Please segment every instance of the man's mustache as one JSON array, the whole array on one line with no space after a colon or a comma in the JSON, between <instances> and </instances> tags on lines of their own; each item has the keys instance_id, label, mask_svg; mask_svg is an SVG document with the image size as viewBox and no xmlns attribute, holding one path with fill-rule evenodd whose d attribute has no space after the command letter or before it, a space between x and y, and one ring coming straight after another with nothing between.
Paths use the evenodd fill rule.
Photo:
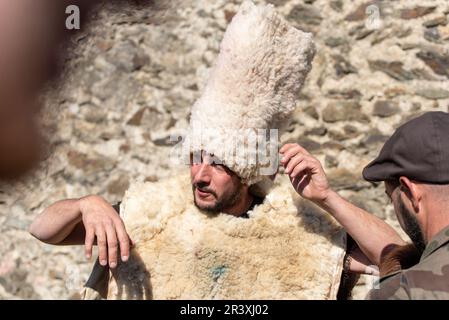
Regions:
<instances>
[{"instance_id":1,"label":"man's mustache","mask_svg":"<svg viewBox=\"0 0 449 320\"><path fill-rule=\"evenodd\" d=\"M211 194L215 197L217 197L217 195L214 190L211 189L207 187L201 187L197 185L193 185L194 190L195 189L198 189L203 192L206 192Z\"/></svg>"}]
</instances>

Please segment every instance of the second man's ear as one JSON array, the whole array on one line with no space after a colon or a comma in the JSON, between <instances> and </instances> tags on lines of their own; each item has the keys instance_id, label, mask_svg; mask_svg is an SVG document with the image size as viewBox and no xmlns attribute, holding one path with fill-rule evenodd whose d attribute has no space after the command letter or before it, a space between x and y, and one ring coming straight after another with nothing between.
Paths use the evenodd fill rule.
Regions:
<instances>
[{"instance_id":1,"label":"second man's ear","mask_svg":"<svg viewBox=\"0 0 449 320\"><path fill-rule=\"evenodd\" d=\"M414 210L416 211L414 212L419 212L419 203L421 199L422 196L421 191L418 185L418 184L404 176L399 177L400 186L400 190L405 193L411 202Z\"/></svg>"}]
</instances>

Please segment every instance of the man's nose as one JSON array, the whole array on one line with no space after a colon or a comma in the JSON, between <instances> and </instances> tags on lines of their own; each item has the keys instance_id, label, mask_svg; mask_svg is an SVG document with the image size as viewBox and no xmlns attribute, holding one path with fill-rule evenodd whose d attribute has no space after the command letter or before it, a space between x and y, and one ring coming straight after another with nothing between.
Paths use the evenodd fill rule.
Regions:
<instances>
[{"instance_id":1,"label":"man's nose","mask_svg":"<svg viewBox=\"0 0 449 320\"><path fill-rule=\"evenodd\" d=\"M199 185L199 184L204 185L209 185L211 181L210 169L210 165L205 163L201 163L199 169L194 177L194 184Z\"/></svg>"}]
</instances>

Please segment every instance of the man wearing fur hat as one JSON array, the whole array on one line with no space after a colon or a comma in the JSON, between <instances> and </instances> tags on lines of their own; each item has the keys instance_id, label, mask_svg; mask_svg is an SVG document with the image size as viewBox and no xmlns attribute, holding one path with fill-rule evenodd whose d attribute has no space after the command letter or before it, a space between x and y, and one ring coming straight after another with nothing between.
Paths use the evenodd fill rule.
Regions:
<instances>
[{"instance_id":1,"label":"man wearing fur hat","mask_svg":"<svg viewBox=\"0 0 449 320\"><path fill-rule=\"evenodd\" d=\"M172 178L154 183L135 183L128 190L120 206L120 217L102 197L94 196L58 202L46 209L29 228L32 234L43 241L54 244L86 244L86 255L91 256L93 242L98 242L99 259L87 284L84 298L141 299L336 299L340 285L347 244L346 233L329 215L302 200L285 176L279 175L272 179L278 168L278 132L296 106L296 97L310 69L315 50L311 35L293 28L275 12L272 6L256 6L251 2L245 2L228 27L221 45L221 50L203 94L192 108L190 131L180 148L188 158L190 173L174 174ZM369 257L377 255L378 246L395 240L388 226L379 224L379 243L362 247ZM358 266L355 258L351 268ZM134 244L131 251L129 236ZM359 264L368 263L362 259Z\"/></svg>"}]
</instances>

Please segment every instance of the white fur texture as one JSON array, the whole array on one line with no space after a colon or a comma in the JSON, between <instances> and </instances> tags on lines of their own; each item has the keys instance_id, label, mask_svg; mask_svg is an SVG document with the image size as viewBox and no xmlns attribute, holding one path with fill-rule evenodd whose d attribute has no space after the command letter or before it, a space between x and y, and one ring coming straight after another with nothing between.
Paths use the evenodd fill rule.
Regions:
<instances>
[{"instance_id":1,"label":"white fur texture","mask_svg":"<svg viewBox=\"0 0 449 320\"><path fill-rule=\"evenodd\" d=\"M297 96L311 67L315 49L311 34L296 29L287 23L274 9L272 5L255 5L250 1L245 1L229 25L222 41L219 54L203 93L193 106L191 116L191 131L186 140L193 151L202 149L214 154L249 184L261 181L260 163L247 163L248 156L258 152L246 142L240 144L245 129L280 129L289 114L295 109ZM223 149L233 150L235 143L241 148L246 147L239 155L234 152L223 152Z\"/></svg>"},{"instance_id":2,"label":"white fur texture","mask_svg":"<svg viewBox=\"0 0 449 320\"><path fill-rule=\"evenodd\" d=\"M264 202L249 212L250 219L239 218L226 214L210 215L199 210L194 206L189 174L154 183L136 183L128 190L121 207L122 216L129 234L136 244L127 263L122 263L112 272L106 289L108 299L335 299L339 285L345 248L345 233L328 215L300 199L284 176L279 177L267 192ZM85 294L86 299L96 296L91 294Z\"/></svg>"}]
</instances>

